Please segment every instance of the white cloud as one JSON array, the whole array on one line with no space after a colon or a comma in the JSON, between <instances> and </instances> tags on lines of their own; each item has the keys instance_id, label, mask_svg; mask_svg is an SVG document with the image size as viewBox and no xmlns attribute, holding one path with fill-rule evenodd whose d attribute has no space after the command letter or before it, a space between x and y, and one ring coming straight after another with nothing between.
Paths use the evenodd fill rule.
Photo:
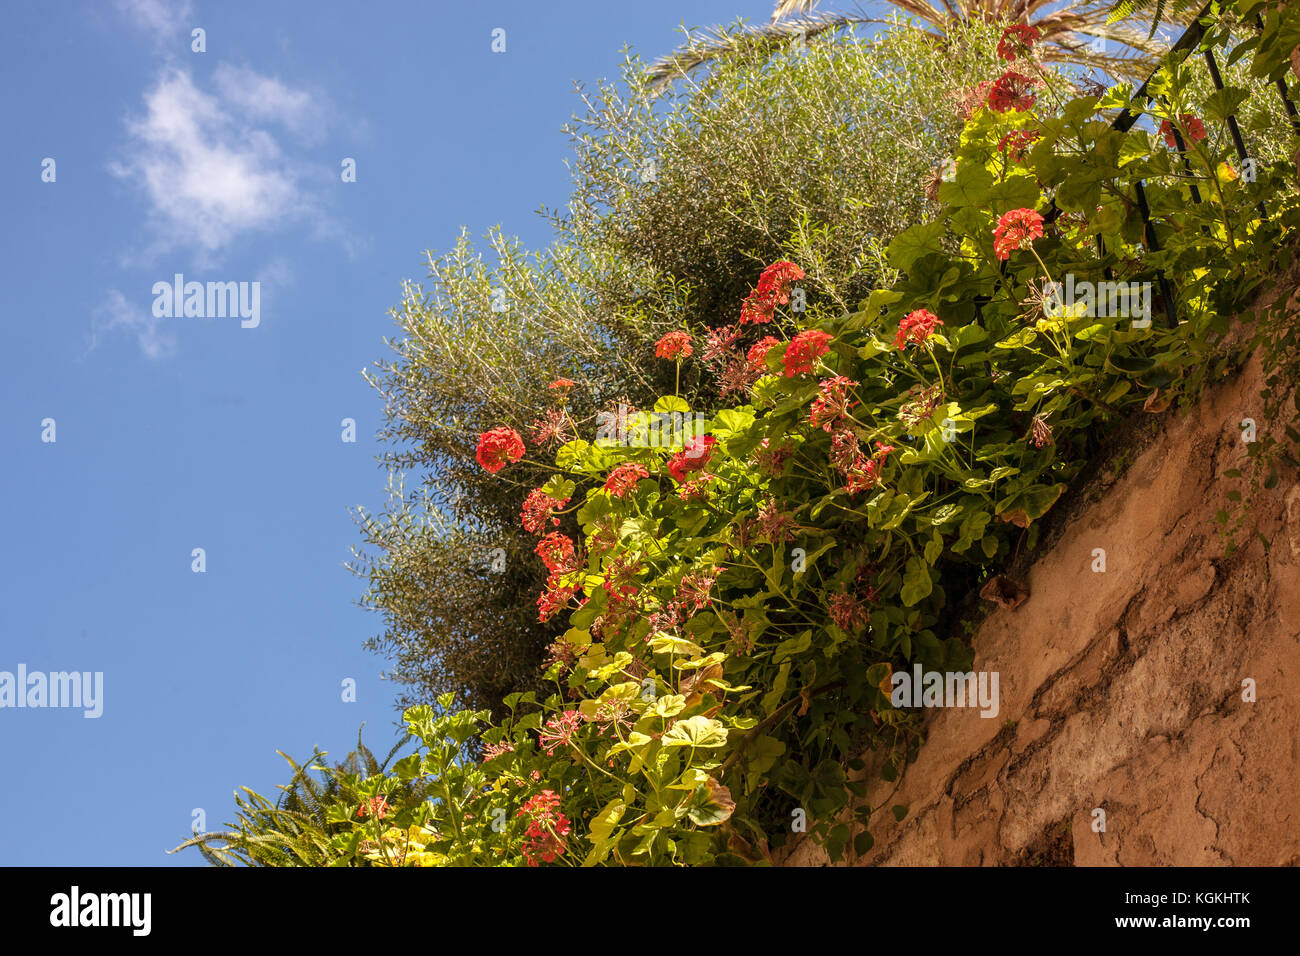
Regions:
<instances>
[{"instance_id":1,"label":"white cloud","mask_svg":"<svg viewBox=\"0 0 1300 956\"><path fill-rule=\"evenodd\" d=\"M325 124L325 108L312 95L303 90L291 89L276 78L260 74L250 69L234 67L223 63L218 66L213 76L218 91L228 105L249 120L279 123L299 137L315 139Z\"/></svg>"},{"instance_id":2,"label":"white cloud","mask_svg":"<svg viewBox=\"0 0 1300 956\"><path fill-rule=\"evenodd\" d=\"M109 165L112 173L143 188L150 202L150 211L164 246L193 245L206 253L222 248L246 231L272 228L306 213L308 204L275 138L264 130L254 128L230 113L230 103L197 88L189 72L171 66L164 71L157 85L145 94L146 115L126 120L130 143L126 157ZM302 117L312 103L272 79L268 88L280 92L267 108L287 117ZM241 94L261 86L262 76L243 70L237 80L227 80Z\"/></svg>"},{"instance_id":3,"label":"white cloud","mask_svg":"<svg viewBox=\"0 0 1300 956\"><path fill-rule=\"evenodd\" d=\"M190 32L193 7L189 0L116 0L116 8L138 27L150 33L158 46L164 47L178 42L182 30L187 38Z\"/></svg>"},{"instance_id":4,"label":"white cloud","mask_svg":"<svg viewBox=\"0 0 1300 956\"><path fill-rule=\"evenodd\" d=\"M175 339L162 329L163 320L154 316L151 308L131 304L119 290L109 290L105 302L92 313L91 337L87 351L94 350L103 335L118 332L135 336L142 352L148 358L156 360L169 356L175 350Z\"/></svg>"}]
</instances>

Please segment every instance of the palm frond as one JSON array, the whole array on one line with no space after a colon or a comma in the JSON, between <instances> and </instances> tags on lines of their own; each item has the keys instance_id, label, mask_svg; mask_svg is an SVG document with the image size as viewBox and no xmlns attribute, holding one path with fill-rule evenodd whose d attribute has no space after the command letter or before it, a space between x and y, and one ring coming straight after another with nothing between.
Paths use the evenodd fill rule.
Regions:
<instances>
[{"instance_id":1,"label":"palm frond","mask_svg":"<svg viewBox=\"0 0 1300 956\"><path fill-rule=\"evenodd\" d=\"M695 69L714 60L745 50L772 50L797 38L806 40L829 31L843 29L859 23L882 23L886 21L836 14L810 14L768 23L757 27L741 27L730 29L720 26L698 30L688 34L687 44L673 53L654 62L646 69L653 88L661 88L673 79L687 76Z\"/></svg>"},{"instance_id":2,"label":"palm frond","mask_svg":"<svg viewBox=\"0 0 1300 956\"><path fill-rule=\"evenodd\" d=\"M652 89L659 90L674 79L681 78L709 62L744 51L772 53L795 38L807 40L820 34L872 24L923 31L930 35L942 35L950 24L982 21L1027 23L1040 30L1039 54L1044 61L1096 69L1120 78L1137 78L1150 72L1169 45L1155 31L1165 14L1171 24L1186 24L1196 13L1202 0L1119 0L1133 5L1136 13L1156 6L1155 17L1117 25L1112 0L1081 0L1061 6L1058 0L939 0L940 7L926 0L889 0L889 5L915 18L920 24L845 13L814 13L818 0L777 0L771 20L760 26L711 27L688 33L686 45L654 63L646 70ZM1117 46L1113 52L1104 46L1111 41Z\"/></svg>"},{"instance_id":3,"label":"palm frond","mask_svg":"<svg viewBox=\"0 0 1300 956\"><path fill-rule=\"evenodd\" d=\"M775 22L786 18L793 14L803 14L810 13L816 6L819 0L777 0L770 22Z\"/></svg>"}]
</instances>

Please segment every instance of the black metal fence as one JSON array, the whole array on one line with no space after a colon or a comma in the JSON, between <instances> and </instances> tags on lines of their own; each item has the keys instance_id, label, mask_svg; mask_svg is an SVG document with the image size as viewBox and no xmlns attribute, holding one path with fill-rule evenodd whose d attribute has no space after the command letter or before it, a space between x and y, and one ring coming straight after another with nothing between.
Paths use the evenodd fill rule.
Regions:
<instances>
[{"instance_id":1,"label":"black metal fence","mask_svg":"<svg viewBox=\"0 0 1300 956\"><path fill-rule=\"evenodd\" d=\"M1165 55L1161 68L1181 65L1201 43L1206 31L1204 20L1209 16L1213 3L1205 6L1186 30ZM1158 70L1140 86L1132 98L1140 105L1136 110L1131 106L1122 110L1110 126L1120 133L1129 131L1143 114L1141 108L1156 98L1148 89ZM1152 221L1143 181L1135 183L1135 201L1142 218L1147 249L1155 252L1161 249L1155 225ZM1178 325L1173 285L1159 269L1156 273L1156 281L1165 310L1165 322L1171 327ZM1186 144L1176 124L1170 124L1177 151L1190 180L1190 192L1193 202L1200 204L1202 197L1186 154ZM1238 157L1244 165L1250 158L1235 114L1229 113L1226 118L1227 129ZM1275 84L1296 135L1300 137L1300 116L1295 105L1290 98L1285 80L1279 78ZM1207 47L1201 51L1215 89L1221 92L1225 87L1213 49ZM1061 214L1054 204L1046 220L1053 221ZM1101 237L1096 236L1098 251L1104 258L1105 252ZM1258 206L1262 218L1268 218L1262 201ZM1256 13L1256 23L1262 31L1264 25L1261 17ZM1107 279L1111 278L1111 269L1106 268Z\"/></svg>"}]
</instances>

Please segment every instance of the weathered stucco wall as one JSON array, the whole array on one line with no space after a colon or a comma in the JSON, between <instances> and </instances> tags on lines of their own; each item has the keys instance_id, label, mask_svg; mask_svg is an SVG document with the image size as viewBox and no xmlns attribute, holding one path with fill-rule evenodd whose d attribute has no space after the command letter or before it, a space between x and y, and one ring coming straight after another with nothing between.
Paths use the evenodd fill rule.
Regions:
<instances>
[{"instance_id":1,"label":"weathered stucco wall","mask_svg":"<svg viewBox=\"0 0 1300 956\"><path fill-rule=\"evenodd\" d=\"M998 607L974 636L975 669L1000 672L1001 711L996 719L981 718L975 709L928 710L925 745L895 791L869 768L869 805L886 808L873 815L874 849L850 865L990 865L1011 864L1142 865L1268 865L1300 863L1300 485L1292 473L1255 501L1242 534L1243 547L1227 558L1213 517L1244 484L1223 474L1246 463L1240 423L1249 416L1264 430L1260 368L1253 362L1239 377L1210 390L1194 410L1162 412L1160 430L1137 448L1131 465L1093 502L1080 505L1026 574L1030 597L1016 609ZM826 856L808 840L789 851L785 865L826 865ZM1243 679L1256 682L1256 702L1243 701ZM1092 571L1096 548L1105 549L1106 571ZM901 824L886 809L896 803L910 808ZM1105 832L1092 829L1096 808L1105 811Z\"/></svg>"}]
</instances>

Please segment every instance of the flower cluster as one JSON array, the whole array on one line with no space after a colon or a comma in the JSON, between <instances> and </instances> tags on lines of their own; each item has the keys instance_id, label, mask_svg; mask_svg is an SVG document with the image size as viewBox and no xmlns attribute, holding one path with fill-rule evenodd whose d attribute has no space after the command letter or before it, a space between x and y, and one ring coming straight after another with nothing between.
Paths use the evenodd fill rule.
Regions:
<instances>
[{"instance_id":1,"label":"flower cluster","mask_svg":"<svg viewBox=\"0 0 1300 956\"><path fill-rule=\"evenodd\" d=\"M476 453L476 461L491 474L500 471L506 464L515 462L522 458L525 452L525 447L522 439L514 429L502 426L491 429L481 434Z\"/></svg>"},{"instance_id":2,"label":"flower cluster","mask_svg":"<svg viewBox=\"0 0 1300 956\"><path fill-rule=\"evenodd\" d=\"M543 727L539 732L539 746L548 756L552 756L557 748L564 746L569 746L581 724L580 712L571 709L548 719Z\"/></svg>"},{"instance_id":3,"label":"flower cluster","mask_svg":"<svg viewBox=\"0 0 1300 956\"><path fill-rule=\"evenodd\" d=\"M969 120L976 111L987 104L989 91L994 85L994 81L983 81L972 87L955 89L950 94L957 104L958 111L964 120Z\"/></svg>"},{"instance_id":4,"label":"flower cluster","mask_svg":"<svg viewBox=\"0 0 1300 956\"><path fill-rule=\"evenodd\" d=\"M747 298L743 304L739 324L753 323L762 324L772 321L776 306L788 304L790 300L790 289L793 283L805 278L805 272L793 262L782 260L767 267L761 274L757 287Z\"/></svg>"},{"instance_id":5,"label":"flower cluster","mask_svg":"<svg viewBox=\"0 0 1300 956\"><path fill-rule=\"evenodd\" d=\"M508 740L503 742L487 744L484 745L482 761L485 763L489 761L505 754L515 752L514 746Z\"/></svg>"},{"instance_id":6,"label":"flower cluster","mask_svg":"<svg viewBox=\"0 0 1300 956\"><path fill-rule=\"evenodd\" d=\"M377 796L370 798L362 803L358 811L358 817L363 818L370 815L374 815L378 819L383 819L389 811L389 805L385 798Z\"/></svg>"},{"instance_id":7,"label":"flower cluster","mask_svg":"<svg viewBox=\"0 0 1300 956\"><path fill-rule=\"evenodd\" d=\"M877 441L875 451L870 457L861 451L856 435L848 428L833 433L830 457L831 462L845 477L844 489L852 495L875 486L879 483L881 470L886 457L895 448Z\"/></svg>"},{"instance_id":8,"label":"flower cluster","mask_svg":"<svg viewBox=\"0 0 1300 956\"><path fill-rule=\"evenodd\" d=\"M713 475L705 473L695 479L686 481L681 484L678 491L679 498L684 501L703 501L707 499L709 494L709 485L714 479Z\"/></svg>"},{"instance_id":9,"label":"flower cluster","mask_svg":"<svg viewBox=\"0 0 1300 956\"><path fill-rule=\"evenodd\" d=\"M712 588L722 569L713 569L712 573L704 571L690 573L683 576L676 598L668 602L663 611L650 614L649 621L652 632L680 626L697 613L710 605Z\"/></svg>"},{"instance_id":10,"label":"flower cluster","mask_svg":"<svg viewBox=\"0 0 1300 956\"><path fill-rule=\"evenodd\" d=\"M997 54L1003 61L1012 62L1031 53L1033 45L1040 39L1041 33L1036 27L1025 24L1012 24L1005 29L997 46Z\"/></svg>"},{"instance_id":11,"label":"flower cluster","mask_svg":"<svg viewBox=\"0 0 1300 956\"><path fill-rule=\"evenodd\" d=\"M577 594L577 587L561 583L561 577L577 569L577 559L573 542L568 536L552 531L541 539L535 549L549 571L546 588L538 598L539 620L544 623L566 606Z\"/></svg>"},{"instance_id":12,"label":"flower cluster","mask_svg":"<svg viewBox=\"0 0 1300 956\"><path fill-rule=\"evenodd\" d=\"M828 611L833 622L844 632L851 634L863 628L867 622L867 612L863 604L853 595L842 591L832 596L829 602Z\"/></svg>"},{"instance_id":13,"label":"flower cluster","mask_svg":"<svg viewBox=\"0 0 1300 956\"><path fill-rule=\"evenodd\" d=\"M758 468L769 475L778 476L783 473L785 463L794 450L789 442L783 442L773 447L770 438L764 437L753 454L753 461Z\"/></svg>"},{"instance_id":14,"label":"flower cluster","mask_svg":"<svg viewBox=\"0 0 1300 956\"><path fill-rule=\"evenodd\" d=\"M554 574L567 573L575 568L575 548L572 540L566 535L556 532L551 532L541 539L535 549L535 553L542 559L548 570Z\"/></svg>"},{"instance_id":15,"label":"flower cluster","mask_svg":"<svg viewBox=\"0 0 1300 956\"><path fill-rule=\"evenodd\" d=\"M1022 161L1030 145L1038 139L1040 134L1034 131L1024 130L1008 132L1000 138L998 145L999 152L1005 153L1010 161L1018 163Z\"/></svg>"},{"instance_id":16,"label":"flower cluster","mask_svg":"<svg viewBox=\"0 0 1300 956\"><path fill-rule=\"evenodd\" d=\"M524 802L517 815L528 820L522 852L529 866L537 866L539 862L552 862L566 851L566 837L571 831L571 826L564 814L559 812L560 797L551 790L545 790Z\"/></svg>"},{"instance_id":17,"label":"flower cluster","mask_svg":"<svg viewBox=\"0 0 1300 956\"><path fill-rule=\"evenodd\" d=\"M530 440L535 447L543 447L552 443L563 443L567 440L569 432L569 419L562 408L548 408L542 416L531 423Z\"/></svg>"},{"instance_id":18,"label":"flower cluster","mask_svg":"<svg viewBox=\"0 0 1300 956\"><path fill-rule=\"evenodd\" d=\"M1037 100L1033 92L1039 81L1010 69L988 88L987 97L987 106L999 114L1014 111L1024 111L1032 108Z\"/></svg>"},{"instance_id":19,"label":"flower cluster","mask_svg":"<svg viewBox=\"0 0 1300 956\"><path fill-rule=\"evenodd\" d=\"M626 463L618 466L611 472L603 486L612 496L621 498L636 486L638 481L649 477L649 471L643 466L636 463Z\"/></svg>"},{"instance_id":20,"label":"flower cluster","mask_svg":"<svg viewBox=\"0 0 1300 956\"><path fill-rule=\"evenodd\" d=\"M836 376L823 380L819 385L819 394L812 404L809 420L813 427L820 428L829 433L842 424L850 409L859 404L856 400L850 401L848 392L859 384L844 376Z\"/></svg>"},{"instance_id":21,"label":"flower cluster","mask_svg":"<svg viewBox=\"0 0 1300 956\"><path fill-rule=\"evenodd\" d=\"M691 473L703 470L711 459L716 440L711 434L693 437L683 449L672 457L668 464L668 469L673 478L680 483L685 483Z\"/></svg>"},{"instance_id":22,"label":"flower cluster","mask_svg":"<svg viewBox=\"0 0 1300 956\"><path fill-rule=\"evenodd\" d=\"M943 323L937 316L925 309L918 309L908 314L902 319L894 340L894 347L903 352L910 344L924 345L936 328Z\"/></svg>"},{"instance_id":23,"label":"flower cluster","mask_svg":"<svg viewBox=\"0 0 1300 956\"><path fill-rule=\"evenodd\" d=\"M684 331L674 331L666 334L656 342L656 356L663 359L676 360L690 357L693 353L690 335Z\"/></svg>"},{"instance_id":24,"label":"flower cluster","mask_svg":"<svg viewBox=\"0 0 1300 956\"><path fill-rule=\"evenodd\" d=\"M794 517L777 502L775 498L769 498L759 507L755 522L755 526L760 539L773 544L794 541L794 531L798 526Z\"/></svg>"},{"instance_id":25,"label":"flower cluster","mask_svg":"<svg viewBox=\"0 0 1300 956\"><path fill-rule=\"evenodd\" d=\"M1022 208L1008 211L999 219L994 231L994 243L996 256L1000 261L1009 259L1011 252L1025 248L1031 244L1033 240L1043 236L1044 217L1032 209Z\"/></svg>"},{"instance_id":26,"label":"flower cluster","mask_svg":"<svg viewBox=\"0 0 1300 956\"><path fill-rule=\"evenodd\" d=\"M815 360L827 352L832 337L829 333L812 329L807 329L797 334L787 346L783 358L786 377L812 372Z\"/></svg>"},{"instance_id":27,"label":"flower cluster","mask_svg":"<svg viewBox=\"0 0 1300 956\"><path fill-rule=\"evenodd\" d=\"M558 518L553 517L554 512L565 507L569 502L569 498L555 499L539 488L530 492L521 509L522 524L528 532L536 534L541 532L549 521L551 525L556 526L560 523Z\"/></svg>"},{"instance_id":28,"label":"flower cluster","mask_svg":"<svg viewBox=\"0 0 1300 956\"><path fill-rule=\"evenodd\" d=\"M765 336L756 343L748 350L747 357L748 364L755 369L760 369L766 373L766 357L771 348L780 344L780 340L772 336Z\"/></svg>"},{"instance_id":29,"label":"flower cluster","mask_svg":"<svg viewBox=\"0 0 1300 956\"><path fill-rule=\"evenodd\" d=\"M565 608L577 593L577 589L571 586L561 586L557 575L549 575L547 583L547 587L539 596L537 602L540 622L544 623L548 621L557 613Z\"/></svg>"},{"instance_id":30,"label":"flower cluster","mask_svg":"<svg viewBox=\"0 0 1300 956\"><path fill-rule=\"evenodd\" d=\"M914 386L910 393L917 396L900 407L898 417L905 427L911 428L920 422L928 418L937 406L943 395L942 385L938 384L924 388Z\"/></svg>"}]
</instances>

